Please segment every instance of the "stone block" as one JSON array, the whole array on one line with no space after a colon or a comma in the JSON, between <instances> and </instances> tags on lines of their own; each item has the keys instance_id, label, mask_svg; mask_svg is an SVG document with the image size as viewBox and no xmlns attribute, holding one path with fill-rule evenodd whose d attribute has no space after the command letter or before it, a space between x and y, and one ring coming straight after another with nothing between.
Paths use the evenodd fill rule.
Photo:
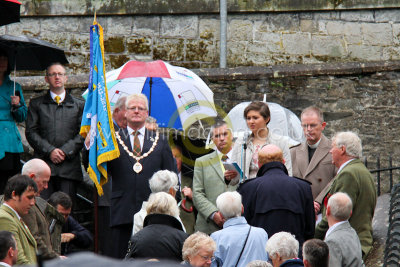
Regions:
<instances>
[{"instance_id":1,"label":"stone block","mask_svg":"<svg viewBox=\"0 0 400 267\"><path fill-rule=\"evenodd\" d=\"M228 31L227 37L229 41L252 41L253 39L253 24L251 21L247 20L230 20L229 22L227 31Z\"/></svg>"},{"instance_id":2,"label":"stone block","mask_svg":"<svg viewBox=\"0 0 400 267\"><path fill-rule=\"evenodd\" d=\"M318 31L317 22L315 20L307 19L301 19L300 22L300 29L303 33L304 32L314 33Z\"/></svg>"},{"instance_id":3,"label":"stone block","mask_svg":"<svg viewBox=\"0 0 400 267\"><path fill-rule=\"evenodd\" d=\"M274 31L289 31L291 32L300 30L300 22L299 15L296 13L269 13L267 17L267 21L271 30Z\"/></svg>"},{"instance_id":4,"label":"stone block","mask_svg":"<svg viewBox=\"0 0 400 267\"><path fill-rule=\"evenodd\" d=\"M282 34L280 33L255 32L255 38L254 43L263 43L264 46L268 47L269 52L280 53L282 52L283 45L281 37Z\"/></svg>"},{"instance_id":5,"label":"stone block","mask_svg":"<svg viewBox=\"0 0 400 267\"><path fill-rule=\"evenodd\" d=\"M198 16L193 16L188 15L184 16L163 16L161 20L161 31L160 35L163 37L169 37L190 38L194 38L198 37Z\"/></svg>"},{"instance_id":6,"label":"stone block","mask_svg":"<svg viewBox=\"0 0 400 267\"><path fill-rule=\"evenodd\" d=\"M133 23L132 34L136 35L149 36L154 37L159 36L160 32L160 26L161 18L158 16L135 16L133 19Z\"/></svg>"},{"instance_id":7,"label":"stone block","mask_svg":"<svg viewBox=\"0 0 400 267\"><path fill-rule=\"evenodd\" d=\"M288 54L299 54L303 55L305 54L309 54L311 49L310 36L310 34L306 33L301 33L289 34L283 33L282 36L283 50Z\"/></svg>"},{"instance_id":8,"label":"stone block","mask_svg":"<svg viewBox=\"0 0 400 267\"><path fill-rule=\"evenodd\" d=\"M378 60L382 60L382 48L378 46L358 45L348 45L347 47L349 55L349 56L352 60L371 61Z\"/></svg>"},{"instance_id":9,"label":"stone block","mask_svg":"<svg viewBox=\"0 0 400 267\"><path fill-rule=\"evenodd\" d=\"M161 39L154 40L153 49L153 59L155 60L159 59L167 61L183 61L184 59L184 50L185 48L184 39L169 39L159 38Z\"/></svg>"},{"instance_id":10,"label":"stone block","mask_svg":"<svg viewBox=\"0 0 400 267\"><path fill-rule=\"evenodd\" d=\"M82 21L77 17L46 17L41 19L41 29L51 31L58 32L56 31L67 32L79 32L79 28L82 23ZM88 24L86 24L86 31L82 31L89 33L90 29L90 27L93 23L93 19L92 18L92 22Z\"/></svg>"},{"instance_id":11,"label":"stone block","mask_svg":"<svg viewBox=\"0 0 400 267\"><path fill-rule=\"evenodd\" d=\"M150 55L152 51L152 38L142 37L128 37L126 41L126 45L127 49L130 54L137 54Z\"/></svg>"},{"instance_id":12,"label":"stone block","mask_svg":"<svg viewBox=\"0 0 400 267\"><path fill-rule=\"evenodd\" d=\"M372 10L357 10L355 11L341 11L340 14L340 19L344 21L352 21L357 22L361 21L366 22L373 22L374 20L374 11Z\"/></svg>"},{"instance_id":13,"label":"stone block","mask_svg":"<svg viewBox=\"0 0 400 267\"><path fill-rule=\"evenodd\" d=\"M400 22L400 13L398 9L378 9L376 10L375 11L375 21L378 22Z\"/></svg>"},{"instance_id":14,"label":"stone block","mask_svg":"<svg viewBox=\"0 0 400 267\"><path fill-rule=\"evenodd\" d=\"M220 23L219 19L211 19L205 18L207 19L200 19L199 22L199 32L200 38L212 40L219 40L220 38Z\"/></svg>"},{"instance_id":15,"label":"stone block","mask_svg":"<svg viewBox=\"0 0 400 267\"><path fill-rule=\"evenodd\" d=\"M344 43L342 39L343 38L332 36L318 36L314 35L311 40L312 46L312 54L315 56L324 56L328 58L340 58L344 56L345 54L345 50Z\"/></svg>"},{"instance_id":16,"label":"stone block","mask_svg":"<svg viewBox=\"0 0 400 267\"><path fill-rule=\"evenodd\" d=\"M364 43L368 45L389 45L393 44L393 39L392 28L390 24L386 23L362 23L361 26L362 33L363 35Z\"/></svg>"},{"instance_id":17,"label":"stone block","mask_svg":"<svg viewBox=\"0 0 400 267\"><path fill-rule=\"evenodd\" d=\"M125 39L124 37L120 37L112 36L113 37L104 38L104 46L105 52L110 53L121 53L125 51Z\"/></svg>"},{"instance_id":18,"label":"stone block","mask_svg":"<svg viewBox=\"0 0 400 267\"><path fill-rule=\"evenodd\" d=\"M131 33L133 17L128 16L118 17L112 16L107 18L107 25L108 25L107 29L107 33L111 35L130 35Z\"/></svg>"},{"instance_id":19,"label":"stone block","mask_svg":"<svg viewBox=\"0 0 400 267\"><path fill-rule=\"evenodd\" d=\"M29 18L22 18L20 23L15 23L4 26L6 27L6 33L12 35L25 35L35 37L40 36L41 22L39 19Z\"/></svg>"},{"instance_id":20,"label":"stone block","mask_svg":"<svg viewBox=\"0 0 400 267\"><path fill-rule=\"evenodd\" d=\"M185 59L185 61L196 61L211 62L216 60L216 51L215 44L210 40L203 40L199 39L201 40L186 40Z\"/></svg>"}]
</instances>

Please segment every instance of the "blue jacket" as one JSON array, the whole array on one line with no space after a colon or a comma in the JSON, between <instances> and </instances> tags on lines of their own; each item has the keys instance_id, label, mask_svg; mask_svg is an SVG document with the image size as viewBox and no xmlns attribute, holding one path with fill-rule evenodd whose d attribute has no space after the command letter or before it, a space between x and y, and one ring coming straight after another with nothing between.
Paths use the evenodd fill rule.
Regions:
<instances>
[{"instance_id":1,"label":"blue jacket","mask_svg":"<svg viewBox=\"0 0 400 267\"><path fill-rule=\"evenodd\" d=\"M27 113L27 109L22 93L21 87L17 82L15 85L15 91L19 92L20 98L20 105L17 107L11 107L11 100L10 96L14 94L14 82L10 80L9 76L6 76L3 83L0 87L0 145L0 159L4 158L5 152L14 153L20 153L24 151L21 141L21 137L15 122L21 122L25 121Z\"/></svg>"},{"instance_id":2,"label":"blue jacket","mask_svg":"<svg viewBox=\"0 0 400 267\"><path fill-rule=\"evenodd\" d=\"M222 230L214 232L211 236L217 244L217 248L215 254L216 260L212 262L212 266L235 266L244 245L248 231L250 226L244 217L237 217L227 220L224 224ZM265 247L268 240L268 235L263 228L252 227L244 250L237 266L245 266L250 262L254 260L259 260L268 261L268 255L265 250Z\"/></svg>"}]
</instances>

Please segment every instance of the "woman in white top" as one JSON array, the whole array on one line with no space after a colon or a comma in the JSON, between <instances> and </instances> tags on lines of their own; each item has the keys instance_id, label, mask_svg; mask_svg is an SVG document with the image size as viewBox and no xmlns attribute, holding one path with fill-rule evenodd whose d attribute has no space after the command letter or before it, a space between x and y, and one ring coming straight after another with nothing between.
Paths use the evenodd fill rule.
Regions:
<instances>
[{"instance_id":1,"label":"woman in white top","mask_svg":"<svg viewBox=\"0 0 400 267\"><path fill-rule=\"evenodd\" d=\"M274 144L278 146L282 149L286 167L290 176L292 175L291 155L290 155L288 138L284 136L278 135L270 132L267 126L270 121L270 111L266 102L256 101L249 104L244 111L244 117L248 127L252 133L249 137L245 137L241 140L237 140L234 145L232 154L232 161L237 163L244 171L245 177L250 178L255 178L259 169L258 162L258 152L265 144Z\"/></svg>"}]
</instances>

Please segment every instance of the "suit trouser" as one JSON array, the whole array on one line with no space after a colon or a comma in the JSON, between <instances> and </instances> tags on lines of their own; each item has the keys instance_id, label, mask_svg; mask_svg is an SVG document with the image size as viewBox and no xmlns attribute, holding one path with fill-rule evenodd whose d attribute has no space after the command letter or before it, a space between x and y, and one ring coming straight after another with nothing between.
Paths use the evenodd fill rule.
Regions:
<instances>
[{"instance_id":1,"label":"suit trouser","mask_svg":"<svg viewBox=\"0 0 400 267\"><path fill-rule=\"evenodd\" d=\"M110 246L112 246L111 253L109 256L116 258L123 259L127 253L128 245L132 232L133 223L129 223L131 224L124 224L116 226L111 227L111 233L112 237L111 238L112 242L110 242Z\"/></svg>"}]
</instances>

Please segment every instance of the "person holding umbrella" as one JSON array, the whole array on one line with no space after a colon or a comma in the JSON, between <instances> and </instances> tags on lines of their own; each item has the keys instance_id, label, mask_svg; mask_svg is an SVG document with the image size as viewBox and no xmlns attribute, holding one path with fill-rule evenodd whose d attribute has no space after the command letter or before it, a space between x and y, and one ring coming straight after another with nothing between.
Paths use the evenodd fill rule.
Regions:
<instances>
[{"instance_id":1,"label":"person holding umbrella","mask_svg":"<svg viewBox=\"0 0 400 267\"><path fill-rule=\"evenodd\" d=\"M7 182L8 178L20 172L21 168L20 157L20 153L24 152L19 131L18 130L16 123L25 121L27 114L27 108L22 94L21 85L10 80L9 75L11 71L8 54L4 50L0 49L0 133L1 131L0 140L1 145L0 148L0 194L3 194L4 189Z\"/></svg>"}]
</instances>

